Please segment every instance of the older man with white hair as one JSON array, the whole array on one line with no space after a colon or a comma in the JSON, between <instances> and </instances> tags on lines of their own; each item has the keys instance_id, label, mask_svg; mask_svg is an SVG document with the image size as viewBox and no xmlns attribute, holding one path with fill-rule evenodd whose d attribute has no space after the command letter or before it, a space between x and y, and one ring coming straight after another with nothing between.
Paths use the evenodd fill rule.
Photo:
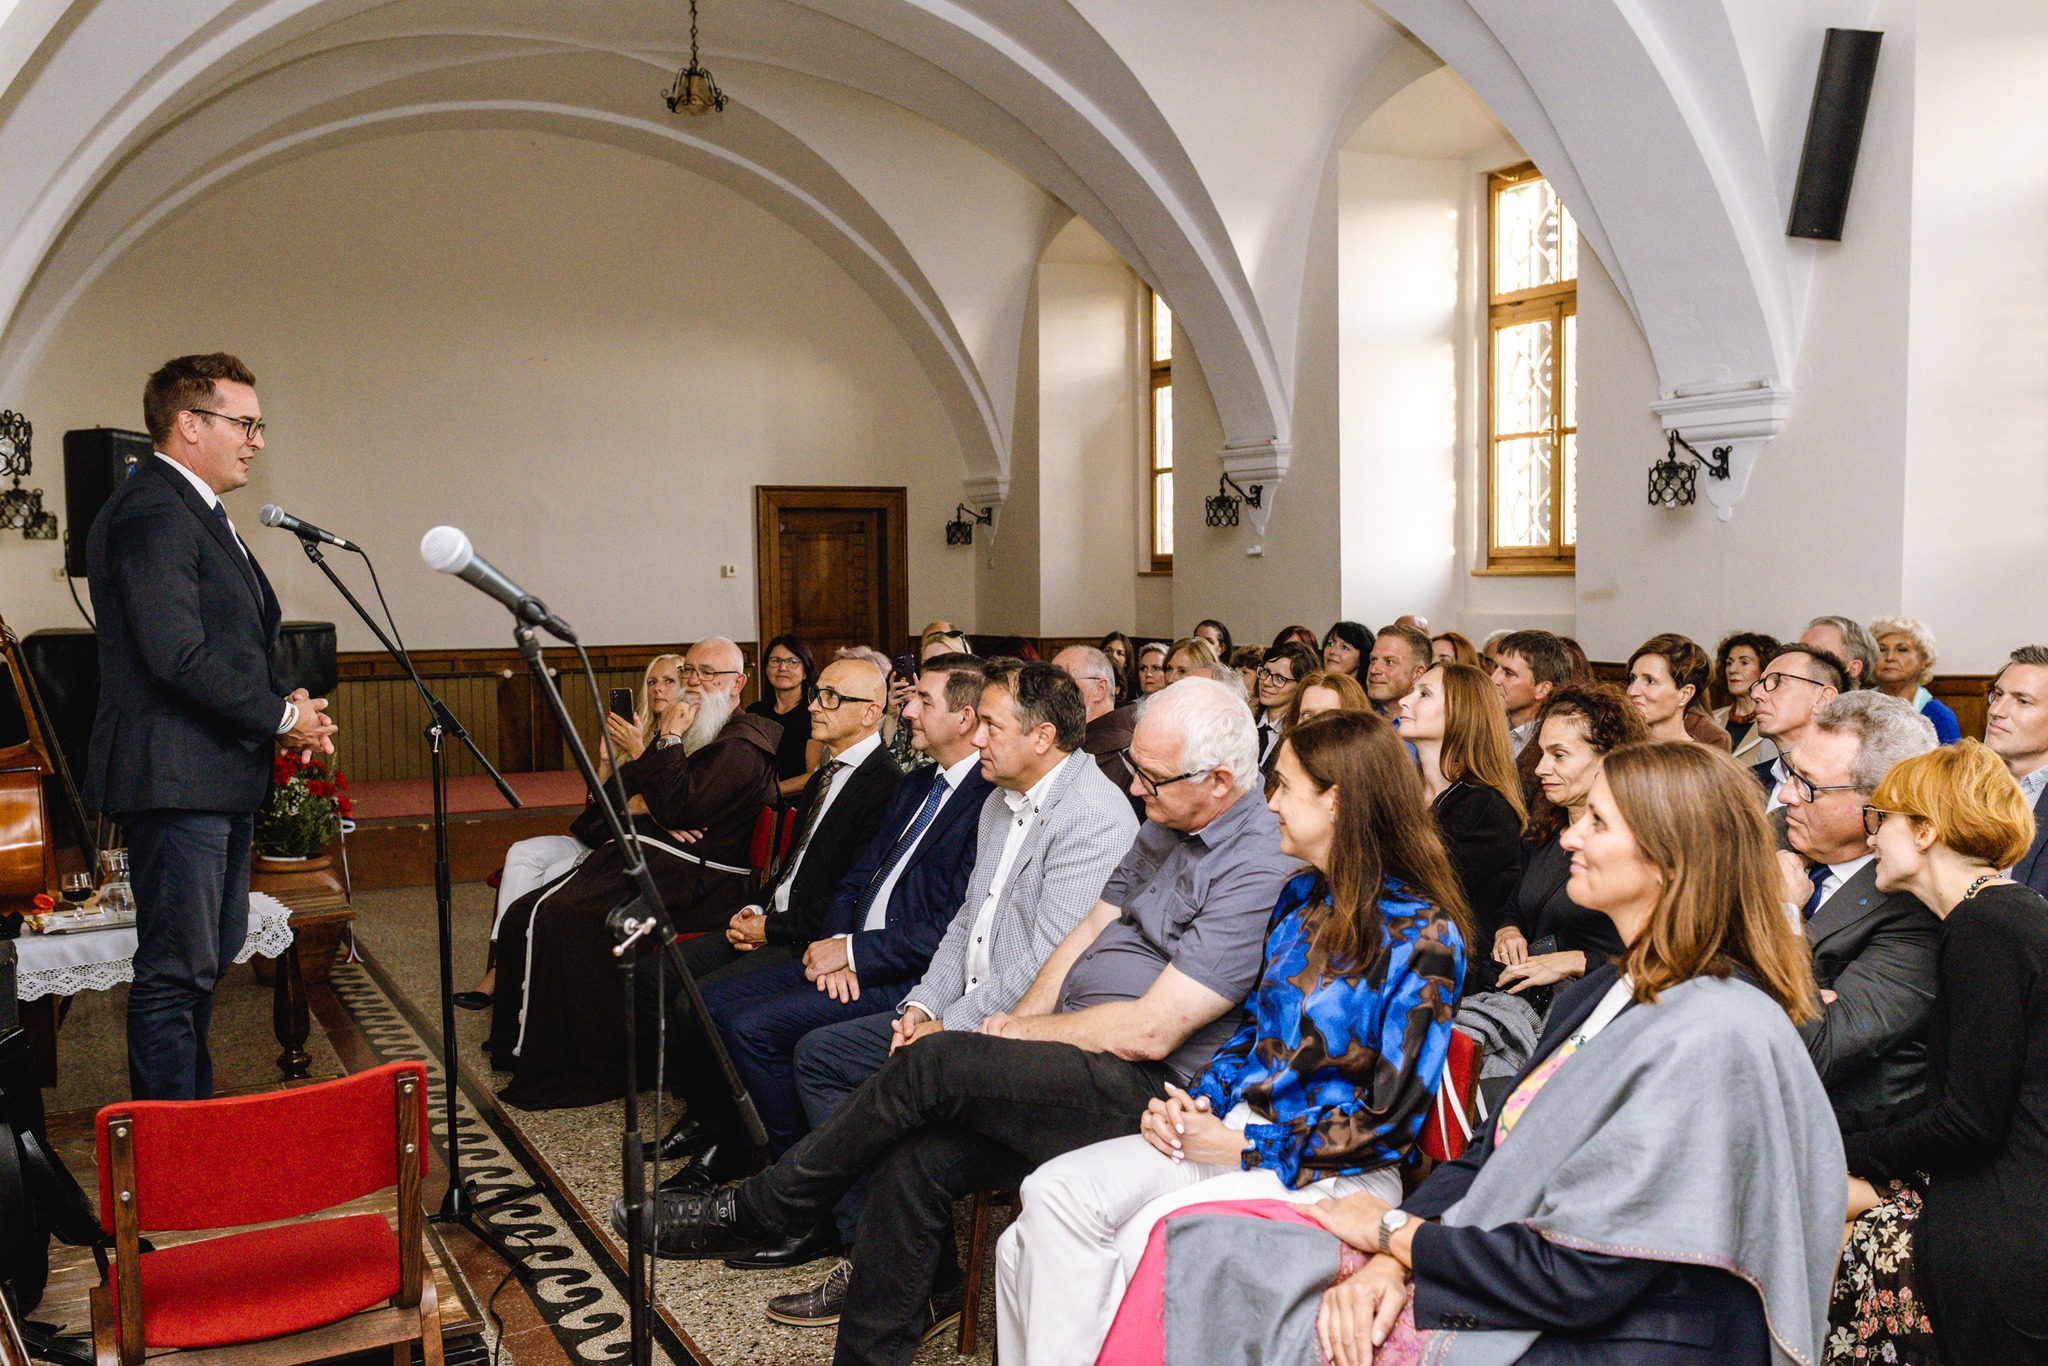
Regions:
<instances>
[{"instance_id":1,"label":"older man with white hair","mask_svg":"<svg viewBox=\"0 0 2048 1366\"><path fill-rule=\"evenodd\" d=\"M1248 709L1230 688L1192 677L1157 693L1139 720L1129 752L1148 818L1093 909L1058 945L1013 1010L988 1015L974 1032L943 1029L901 1046L886 1065L772 1168L714 1196L663 1202L662 1255L689 1258L723 1256L816 1218L865 1174L872 1178L840 1316L836 1361L907 1364L928 1328L958 1310L960 1271L944 1250L951 1237L950 1202L973 1191L1012 1186L1042 1161L1107 1138L1136 1133L1147 1102L1190 1080L1234 1029L1237 1010L1258 976L1271 908L1295 863L1281 855L1277 823L1258 790L1256 742Z\"/></svg>"},{"instance_id":2,"label":"older man with white hair","mask_svg":"<svg viewBox=\"0 0 2048 1366\"><path fill-rule=\"evenodd\" d=\"M682 696L663 716L653 743L617 771L627 791L643 856L679 932L723 930L753 890L750 842L759 811L777 799L774 761L782 730L777 722L736 709L746 678L745 658L732 640L712 636L690 647L681 670ZM493 1000L493 1028L486 1045L495 1067L515 1074L500 1098L519 1108L544 1109L596 1104L623 1094L625 1025L607 916L633 892L623 851L609 844L593 852L571 872L514 903L503 916L498 935L500 973Z\"/></svg>"},{"instance_id":3,"label":"older man with white hair","mask_svg":"<svg viewBox=\"0 0 2048 1366\"><path fill-rule=\"evenodd\" d=\"M1088 722L1083 751L1095 758L1102 773L1120 788L1128 789L1133 775L1122 754L1130 744L1141 704L1135 702L1121 707L1116 704L1116 673L1107 655L1093 646L1077 645L1060 650L1051 663L1073 678L1083 697ZM1134 812L1143 820L1142 801L1132 793Z\"/></svg>"}]
</instances>

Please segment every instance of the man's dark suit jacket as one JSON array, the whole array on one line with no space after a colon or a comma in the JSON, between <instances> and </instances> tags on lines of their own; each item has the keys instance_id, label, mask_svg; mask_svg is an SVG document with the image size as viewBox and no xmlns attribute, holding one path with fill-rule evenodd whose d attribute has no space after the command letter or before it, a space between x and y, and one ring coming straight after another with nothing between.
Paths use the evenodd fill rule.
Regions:
<instances>
[{"instance_id":1,"label":"man's dark suit jacket","mask_svg":"<svg viewBox=\"0 0 2048 1366\"><path fill-rule=\"evenodd\" d=\"M2014 879L2048 897L2048 789L2044 789L2034 808L2036 831L2034 839L2027 853L2014 868L2012 874Z\"/></svg>"},{"instance_id":2,"label":"man's dark suit jacket","mask_svg":"<svg viewBox=\"0 0 2048 1366\"><path fill-rule=\"evenodd\" d=\"M1435 1226L1416 1235L1415 1325L1425 1329L1536 1329L1544 1333L1521 1360L1532 1366L1717 1366L1724 1362L1769 1360L1769 1338L1761 1299L1748 1284L1720 1268L1660 1262L1548 1243L1534 1230L1510 1224L1515 1233ZM1612 964L1599 964L1578 981L1560 984L1548 1019L1516 1083L1540 1066L1590 1016L1618 978ZM1439 1165L1400 1205L1419 1219L1437 1219L1464 1197L1494 1149L1495 1123L1489 1123L1454 1161Z\"/></svg>"},{"instance_id":3,"label":"man's dark suit jacket","mask_svg":"<svg viewBox=\"0 0 2048 1366\"><path fill-rule=\"evenodd\" d=\"M922 808L935 782L942 781L942 770L935 764L922 767L899 784L872 843L846 876L825 915L821 937L850 933L853 964L862 987L920 979L961 904L974 868L980 812L994 787L975 766L945 800L891 889L884 927L866 931L855 919L858 899Z\"/></svg>"},{"instance_id":4,"label":"man's dark suit jacket","mask_svg":"<svg viewBox=\"0 0 2048 1366\"><path fill-rule=\"evenodd\" d=\"M266 576L180 472L152 454L117 488L94 521L88 537L88 577L97 623L100 693L84 782L87 806L111 814L160 809L255 812L270 789L273 747L286 699L269 662L281 614Z\"/></svg>"},{"instance_id":5,"label":"man's dark suit jacket","mask_svg":"<svg viewBox=\"0 0 2048 1366\"><path fill-rule=\"evenodd\" d=\"M1877 889L1875 862L1865 866L1822 905L1805 927L1818 985L1839 994L1818 1019L1800 1029L1836 1112L1846 1115L1913 1101L1925 1090L1926 1040L1938 979L1939 920L1916 899L1905 892L1887 894Z\"/></svg>"},{"instance_id":6,"label":"man's dark suit jacket","mask_svg":"<svg viewBox=\"0 0 2048 1366\"><path fill-rule=\"evenodd\" d=\"M1130 745L1140 707L1134 702L1114 709L1088 723L1083 750L1096 759L1100 771L1121 791L1126 792L1141 823L1144 818L1143 799L1129 793L1134 774L1120 752Z\"/></svg>"},{"instance_id":7,"label":"man's dark suit jacket","mask_svg":"<svg viewBox=\"0 0 2048 1366\"><path fill-rule=\"evenodd\" d=\"M802 947L818 939L828 906L851 867L873 841L891 798L904 775L885 745L877 745L849 776L822 817L796 870L784 914L769 913L764 929L768 942ZM826 764L822 763L803 793L803 811L819 798Z\"/></svg>"}]
</instances>

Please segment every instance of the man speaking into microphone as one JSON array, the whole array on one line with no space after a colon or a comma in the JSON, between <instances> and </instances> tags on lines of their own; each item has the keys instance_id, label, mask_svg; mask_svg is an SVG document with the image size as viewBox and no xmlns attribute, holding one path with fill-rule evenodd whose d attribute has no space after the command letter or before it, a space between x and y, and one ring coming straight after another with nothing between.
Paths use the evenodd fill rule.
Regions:
<instances>
[{"instance_id":1,"label":"man speaking into microphone","mask_svg":"<svg viewBox=\"0 0 2048 1366\"><path fill-rule=\"evenodd\" d=\"M117 488L93 523L88 540L88 577L97 622L100 692L87 769L86 802L121 823L129 849L139 935L127 1019L131 1088L137 1099L204 1099L213 1093L207 1040L216 984L245 942L254 814L268 797L275 749L332 752L334 731L324 700L282 691L269 662L282 615L271 586L229 519L221 496L244 486L265 439L253 373L231 354L174 358L148 377L143 416L156 453Z\"/></svg>"}]
</instances>

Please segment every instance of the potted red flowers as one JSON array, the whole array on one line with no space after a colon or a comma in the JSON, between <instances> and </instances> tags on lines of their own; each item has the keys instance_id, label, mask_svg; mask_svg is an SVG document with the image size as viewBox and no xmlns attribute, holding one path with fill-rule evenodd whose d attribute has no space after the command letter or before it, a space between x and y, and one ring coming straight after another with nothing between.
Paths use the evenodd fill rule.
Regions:
<instances>
[{"instance_id":1,"label":"potted red flowers","mask_svg":"<svg viewBox=\"0 0 2048 1366\"><path fill-rule=\"evenodd\" d=\"M255 852L264 860L298 864L300 868L278 871L296 871L315 858L320 858L339 830L341 819L351 814L345 774L317 757L305 760L290 752L280 752L273 761L273 787L268 804L256 814L254 833Z\"/></svg>"}]
</instances>

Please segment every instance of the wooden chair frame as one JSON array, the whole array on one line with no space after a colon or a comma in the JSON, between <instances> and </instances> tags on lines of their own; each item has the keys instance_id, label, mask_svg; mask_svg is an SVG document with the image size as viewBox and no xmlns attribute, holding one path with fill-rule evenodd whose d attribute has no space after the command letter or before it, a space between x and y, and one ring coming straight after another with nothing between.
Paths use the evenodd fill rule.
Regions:
<instances>
[{"instance_id":1,"label":"wooden chair frame","mask_svg":"<svg viewBox=\"0 0 2048 1366\"><path fill-rule=\"evenodd\" d=\"M424 1366L444 1366L437 1288L426 1267L418 1137L423 1096L416 1076L405 1072L396 1078L397 1233L400 1259L399 1291L387 1308L367 1310L338 1321L292 1335L218 1347L177 1350L180 1366L287 1366L391 1346L394 1366L411 1366L413 1342L421 1343ZM108 1119L109 1155L113 1170L115 1243L112 1275L120 1291L118 1315L109 1286L102 1284L90 1292L96 1366L142 1366L146 1354L139 1256L142 1231L136 1212L132 1118L118 1111Z\"/></svg>"},{"instance_id":2,"label":"wooden chair frame","mask_svg":"<svg viewBox=\"0 0 2048 1366\"><path fill-rule=\"evenodd\" d=\"M1014 1190L974 1193L970 1203L970 1233L963 1288L963 1307L957 1342L957 1354L970 1357L975 1353L978 1337L978 1315L984 1287L987 1247L992 1205L998 1200L1016 1210L1020 1203L1020 1192Z\"/></svg>"}]
</instances>

